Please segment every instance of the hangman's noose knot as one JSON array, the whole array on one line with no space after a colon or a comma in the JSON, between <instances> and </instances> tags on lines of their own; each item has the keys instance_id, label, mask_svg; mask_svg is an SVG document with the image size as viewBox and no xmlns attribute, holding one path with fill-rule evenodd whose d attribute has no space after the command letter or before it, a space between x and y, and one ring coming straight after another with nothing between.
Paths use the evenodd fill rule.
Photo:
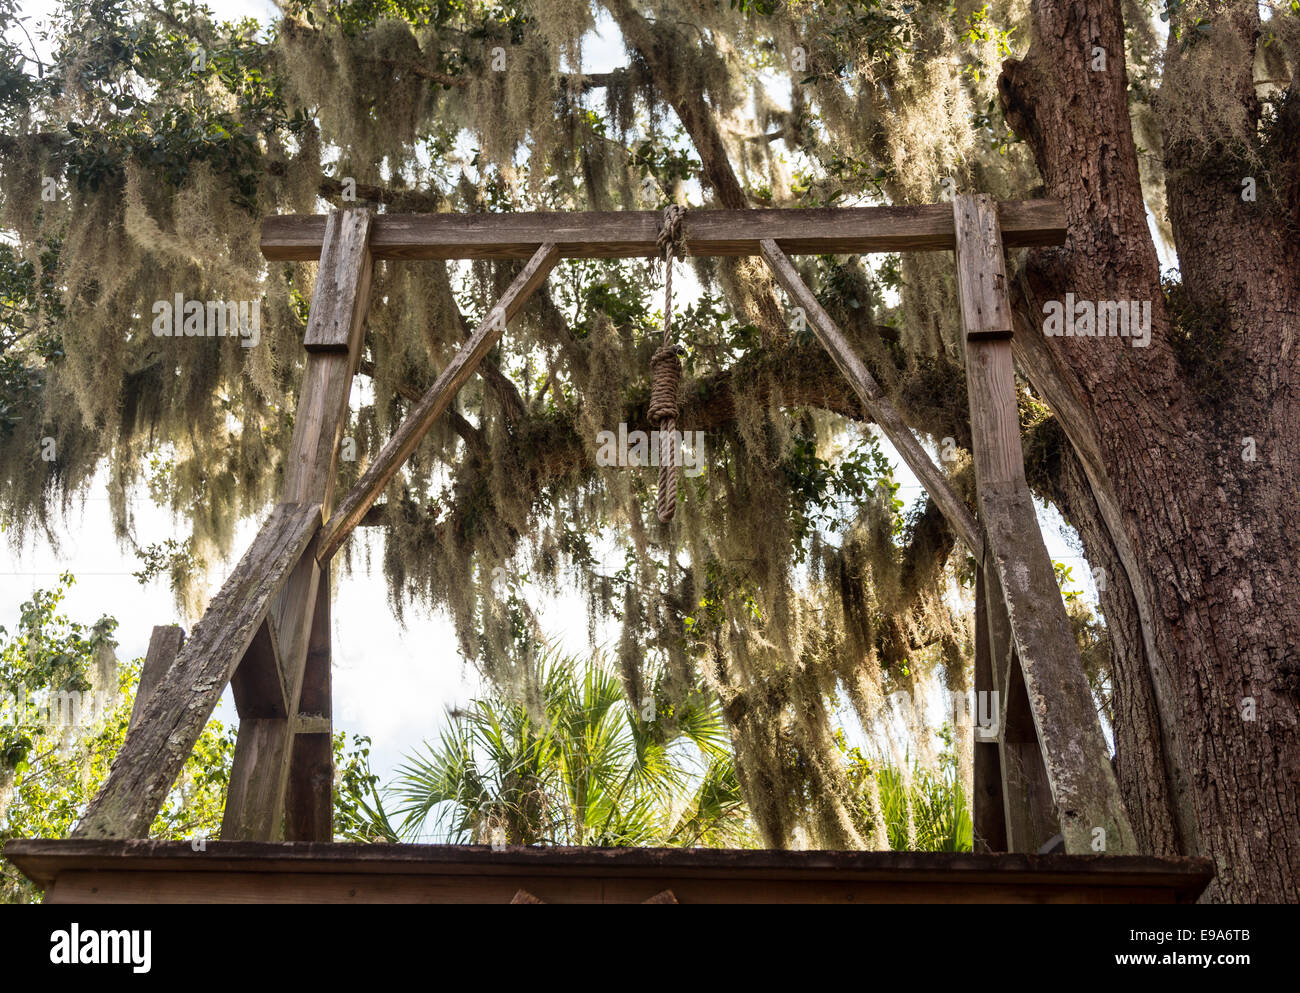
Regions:
<instances>
[{"instance_id":1,"label":"hangman's noose knot","mask_svg":"<svg viewBox=\"0 0 1300 993\"><path fill-rule=\"evenodd\" d=\"M674 517L677 493L676 442L677 397L682 368L680 358L684 350L671 343L672 300L672 263L674 254L684 255L683 219L686 212L685 208L674 204L665 208L661 227L656 244L657 253L663 258L666 266L665 283L664 323L662 343L651 358L652 384L649 418L659 437L659 469L657 515L661 522L668 522Z\"/></svg>"},{"instance_id":2,"label":"hangman's noose knot","mask_svg":"<svg viewBox=\"0 0 1300 993\"><path fill-rule=\"evenodd\" d=\"M660 231L656 243L656 255L671 264L672 255L676 254L680 258L684 253L684 244L682 224L687 209L677 204L671 204L664 209Z\"/></svg>"},{"instance_id":3,"label":"hangman's noose knot","mask_svg":"<svg viewBox=\"0 0 1300 993\"><path fill-rule=\"evenodd\" d=\"M649 413L651 423L662 430L668 430L662 425L666 421L675 422L678 415L678 389L682 368L680 357L681 349L674 345L663 345L655 351L651 359L652 377L652 386Z\"/></svg>"}]
</instances>

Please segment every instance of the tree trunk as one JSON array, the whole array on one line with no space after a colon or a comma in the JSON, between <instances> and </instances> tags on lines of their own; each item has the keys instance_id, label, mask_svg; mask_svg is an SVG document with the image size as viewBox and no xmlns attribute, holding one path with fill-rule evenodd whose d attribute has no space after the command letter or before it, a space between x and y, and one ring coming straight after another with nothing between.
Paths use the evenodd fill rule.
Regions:
<instances>
[{"instance_id":1,"label":"tree trunk","mask_svg":"<svg viewBox=\"0 0 1300 993\"><path fill-rule=\"evenodd\" d=\"M1242 173L1228 150L1201 151L1175 142L1166 149L1170 210L1189 307L1174 315L1166 304L1144 211L1128 109L1119 0L1037 0L1031 49L1023 62L1006 62L999 86L1009 125L1031 145L1049 194L1067 202L1071 232L1063 249L1031 253L1018 286L1018 357L1035 388L1056 410L1086 479L1066 480L1090 561L1120 563L1102 600L1116 637L1117 734L1120 776L1154 851L1172 844L1214 858L1218 877L1207 897L1235 901L1296 901L1300 882L1300 663L1300 598L1294 593L1294 567L1300 559L1300 513L1295 505L1300 423L1295 390L1300 304L1293 208L1261 183L1257 203L1241 201ZM1131 338L1044 337L1042 303L1070 293L1078 300L1151 301L1151 345L1131 348ZM1230 88L1257 115L1251 78L1258 13L1243 2L1212 18L1216 41L1249 41ZM1172 45L1165 78L1174 87L1193 52ZM1152 776L1143 760L1161 753L1164 776ZM1161 811L1160 781L1168 784L1168 818ZM1105 69L1096 69L1098 48L1105 52Z\"/></svg>"}]
</instances>

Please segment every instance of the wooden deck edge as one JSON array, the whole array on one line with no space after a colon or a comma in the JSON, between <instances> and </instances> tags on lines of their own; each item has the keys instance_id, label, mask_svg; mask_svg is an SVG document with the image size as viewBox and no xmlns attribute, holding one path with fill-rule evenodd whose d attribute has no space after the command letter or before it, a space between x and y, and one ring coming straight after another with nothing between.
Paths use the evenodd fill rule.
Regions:
<instances>
[{"instance_id":1,"label":"wooden deck edge","mask_svg":"<svg viewBox=\"0 0 1300 993\"><path fill-rule=\"evenodd\" d=\"M346 877L354 886L357 879L461 879L457 886L505 884L507 880L615 882L682 880L695 885L772 886L772 894L808 892L820 886L935 891L959 888L975 899L983 892L1005 895L1020 890L1037 896L1077 893L1124 902L1128 893L1141 901L1158 892L1174 902L1194 902L1213 876L1210 860L1181 857L941 853L666 849L510 848L498 851L479 846L207 841L199 852L189 842L74 840L11 840L2 854L37 884L47 888L65 874L83 881L91 874L108 890L116 879L159 873L158 879L184 875L198 890L221 877L277 877L291 885L295 878Z\"/></svg>"}]
</instances>

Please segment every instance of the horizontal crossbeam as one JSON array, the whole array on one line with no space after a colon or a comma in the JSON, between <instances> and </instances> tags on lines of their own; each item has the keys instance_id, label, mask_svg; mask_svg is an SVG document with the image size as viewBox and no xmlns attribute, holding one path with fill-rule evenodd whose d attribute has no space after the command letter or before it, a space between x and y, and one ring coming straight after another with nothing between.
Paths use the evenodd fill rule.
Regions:
<instances>
[{"instance_id":1,"label":"horizontal crossbeam","mask_svg":"<svg viewBox=\"0 0 1300 993\"><path fill-rule=\"evenodd\" d=\"M375 216L369 246L376 259L528 259L541 243L554 243L561 258L629 258L654 256L662 219L658 211L487 214L382 214ZM762 240L777 240L787 254L844 254L916 250L954 250L956 243L951 203L921 205L842 208L725 210L691 210L684 220L685 254L699 256L760 255ZM997 208L1005 247L1055 245L1065 241L1066 209L1058 200L1003 201ZM325 235L326 215L285 215L266 218L262 225L261 250L269 260L318 260Z\"/></svg>"}]
</instances>

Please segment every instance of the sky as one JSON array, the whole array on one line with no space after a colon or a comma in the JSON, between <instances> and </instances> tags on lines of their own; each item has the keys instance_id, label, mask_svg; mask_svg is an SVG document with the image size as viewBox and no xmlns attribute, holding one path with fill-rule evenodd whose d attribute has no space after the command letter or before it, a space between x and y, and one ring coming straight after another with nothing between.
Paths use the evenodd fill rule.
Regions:
<instances>
[{"instance_id":1,"label":"sky","mask_svg":"<svg viewBox=\"0 0 1300 993\"><path fill-rule=\"evenodd\" d=\"M332 614L336 729L372 738L372 768L387 782L404 757L445 726L447 709L464 705L482 687L478 676L460 656L448 617L414 605L406 609L404 627L392 616L383 577L366 575L359 572L339 577ZM153 625L180 623L165 579L142 584L131 575L142 567L132 550L121 548L112 535L104 473L100 473L83 504L76 506L58 528L58 547L44 540L31 541L17 552L0 542L0 624L14 630L20 605L35 589L52 587L62 571L77 577L63 610L72 619L89 624L105 613L117 618L118 657L128 659L143 657ZM582 655L591 649L585 606L576 594L535 601L543 630L569 651ZM1038 508L1051 557L1073 567L1074 584L1095 599L1093 584L1070 531L1055 511ZM188 529L138 493L132 503L136 533L144 544L187 536ZM627 63L618 32L606 17L584 48L584 70L589 72L607 71ZM262 0L219 0L208 5L223 17L271 16L274 6ZM228 564L213 569L213 593L252 540L261 521L245 521L238 531ZM354 538L354 562L365 562L364 549L377 564L382 558L381 538L374 529L359 529ZM910 504L921 495L921 487L887 442L881 446L896 464L901 498ZM215 716L231 724L238 720L228 688ZM24 10L37 23L53 5L46 0L24 4ZM678 290L687 298L692 294L693 275L686 269ZM608 625L597 632L598 641L613 643L615 631Z\"/></svg>"}]
</instances>

